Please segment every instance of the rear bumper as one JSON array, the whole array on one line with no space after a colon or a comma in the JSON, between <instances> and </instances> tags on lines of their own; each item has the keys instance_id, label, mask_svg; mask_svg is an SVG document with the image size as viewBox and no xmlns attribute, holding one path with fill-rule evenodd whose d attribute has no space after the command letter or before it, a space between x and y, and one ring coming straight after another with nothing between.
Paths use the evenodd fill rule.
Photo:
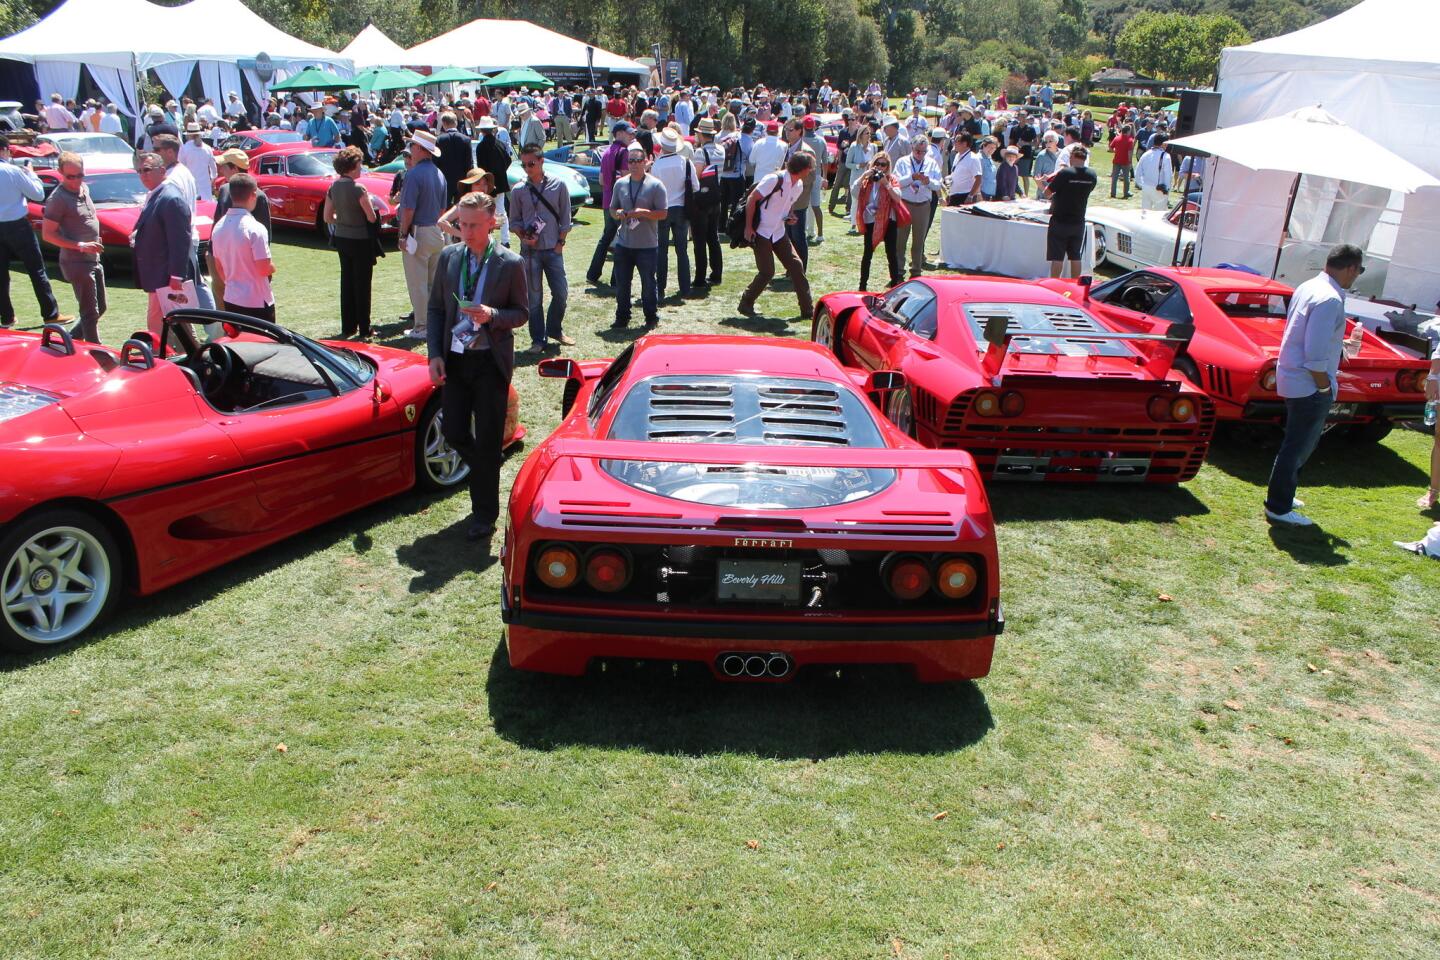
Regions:
<instances>
[{"instance_id":1,"label":"rear bumper","mask_svg":"<svg viewBox=\"0 0 1440 960\"><path fill-rule=\"evenodd\" d=\"M921 681L976 679L988 673L996 636L1004 631L1004 619L998 601L992 613L981 619L864 625L842 621L777 620L742 623L687 619L585 616L513 609L502 603L502 621L506 623L510 662L515 668L580 676L594 659L653 659L703 662L719 677L716 660L723 652L775 652L788 656L797 668L816 665L895 664L912 666Z\"/></svg>"},{"instance_id":2,"label":"rear bumper","mask_svg":"<svg viewBox=\"0 0 1440 960\"><path fill-rule=\"evenodd\" d=\"M1326 423L1365 423L1378 417L1396 421L1423 420L1424 401L1408 402L1342 403L1332 404ZM1285 406L1283 400L1261 400L1246 402L1240 418L1249 422L1279 424L1285 420Z\"/></svg>"},{"instance_id":3,"label":"rear bumper","mask_svg":"<svg viewBox=\"0 0 1440 960\"><path fill-rule=\"evenodd\" d=\"M1163 437L1141 440L1085 433L1025 436L948 436L937 438L936 447L964 449L971 453L983 478L998 480L1035 482L1104 483L1176 483L1191 480L1202 464L1211 441L1208 429L1203 436Z\"/></svg>"}]
</instances>

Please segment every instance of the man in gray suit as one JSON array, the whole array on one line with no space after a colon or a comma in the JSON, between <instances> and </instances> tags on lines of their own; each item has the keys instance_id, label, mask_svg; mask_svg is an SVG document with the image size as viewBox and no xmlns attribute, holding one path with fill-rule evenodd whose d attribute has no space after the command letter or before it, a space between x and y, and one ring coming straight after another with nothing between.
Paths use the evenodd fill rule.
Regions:
<instances>
[{"instance_id":1,"label":"man in gray suit","mask_svg":"<svg viewBox=\"0 0 1440 960\"><path fill-rule=\"evenodd\" d=\"M159 344L163 329L162 297L182 290L184 281L195 277L190 250L192 211L189 203L175 184L167 179L163 160L157 153L141 153L136 161L136 169L143 184L150 192L139 216L132 237L134 252L134 272L137 285L148 293L147 326Z\"/></svg>"},{"instance_id":2,"label":"man in gray suit","mask_svg":"<svg viewBox=\"0 0 1440 960\"><path fill-rule=\"evenodd\" d=\"M429 297L426 328L430 375L434 382L442 384L443 429L447 441L472 469L469 478L472 514L466 538L475 542L492 536L499 514L499 478L508 390L514 366L513 329L529 322L529 298L525 268L521 257L491 240L495 224L495 199L481 192L472 192L459 199L457 219L462 242L445 247L440 256ZM473 416L474 436L469 428Z\"/></svg>"}]
</instances>

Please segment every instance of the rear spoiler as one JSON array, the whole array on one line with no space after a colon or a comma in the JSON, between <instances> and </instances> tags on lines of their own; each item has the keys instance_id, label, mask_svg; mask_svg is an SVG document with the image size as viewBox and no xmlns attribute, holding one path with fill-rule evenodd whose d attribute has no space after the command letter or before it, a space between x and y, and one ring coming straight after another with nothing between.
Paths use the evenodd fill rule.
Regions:
<instances>
[{"instance_id":1,"label":"rear spoiler","mask_svg":"<svg viewBox=\"0 0 1440 960\"><path fill-rule=\"evenodd\" d=\"M1430 359L1432 352L1432 343L1428 337L1399 330L1366 330L1372 333L1381 340L1398 347L1416 352L1421 358Z\"/></svg>"},{"instance_id":2,"label":"rear spoiler","mask_svg":"<svg viewBox=\"0 0 1440 960\"><path fill-rule=\"evenodd\" d=\"M597 460L614 460L725 465L753 463L774 466L845 468L958 469L972 464L969 454L961 450L868 448L845 447L841 448L763 445L692 443L680 444L634 441L566 439L553 442L552 451L558 457Z\"/></svg>"},{"instance_id":3,"label":"rear spoiler","mask_svg":"<svg viewBox=\"0 0 1440 960\"><path fill-rule=\"evenodd\" d=\"M1193 324L1171 323L1165 334L1123 333L1114 332L1075 334L1058 334L1052 330L1009 330L1008 318L997 316L987 319L983 336L989 346L982 358L982 373L993 382L1002 368L1012 339L1019 337L1042 339L1085 341L1124 341L1157 345L1152 349L1141 348L1140 352L1146 357L1144 368L1155 377L1164 379L1172 366L1176 355L1193 337L1195 329Z\"/></svg>"}]
</instances>

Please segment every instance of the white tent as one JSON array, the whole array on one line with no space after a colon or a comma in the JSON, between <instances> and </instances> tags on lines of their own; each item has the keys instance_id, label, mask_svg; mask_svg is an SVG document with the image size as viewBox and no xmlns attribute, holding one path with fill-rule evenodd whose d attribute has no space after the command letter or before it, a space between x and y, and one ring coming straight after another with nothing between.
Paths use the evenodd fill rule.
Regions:
<instances>
[{"instance_id":1,"label":"white tent","mask_svg":"<svg viewBox=\"0 0 1440 960\"><path fill-rule=\"evenodd\" d=\"M522 20L475 19L449 32L413 47L406 53L408 65L438 67L455 66L488 72L518 67L531 67L543 73L546 67L561 68L573 72L584 71L587 66L586 43ZM593 54L595 70L644 78L650 69L635 61L596 47Z\"/></svg>"},{"instance_id":2,"label":"white tent","mask_svg":"<svg viewBox=\"0 0 1440 960\"><path fill-rule=\"evenodd\" d=\"M1318 104L1345 124L1430 174L1440 177L1440 113L1440 52L1433 39L1440 34L1440 3L1435 0L1365 0L1351 9L1312 27L1223 52L1219 67L1220 127L1228 128ZM1326 245L1341 240L1362 243L1374 259L1365 282L1384 282L1378 292L1392 299L1428 307L1440 300L1440 260L1433 253L1440 245L1440 189L1428 188L1405 198L1339 180L1307 177L1295 206L1287 252L1280 272L1292 280L1316 268ZM1207 172L1206 200L1202 210L1197 260L1201 265L1237 261L1269 272L1276 254L1274 240L1283 229L1293 172L1254 173L1230 164L1213 164ZM1268 246L1270 260L1256 263L1258 246Z\"/></svg>"},{"instance_id":3,"label":"white tent","mask_svg":"<svg viewBox=\"0 0 1440 960\"><path fill-rule=\"evenodd\" d=\"M387 67L398 68L409 63L407 52L372 23L367 23L364 29L340 52L340 56L351 59L357 70L373 67Z\"/></svg>"},{"instance_id":4,"label":"white tent","mask_svg":"<svg viewBox=\"0 0 1440 960\"><path fill-rule=\"evenodd\" d=\"M349 59L286 34L249 9L241 0L194 0L179 7L165 7L142 0L68 0L47 17L26 30L0 41L0 57L34 64L41 97L57 92L69 98L78 92L80 68L83 63L106 96L133 119L141 105L135 101L135 78L153 68L170 94L179 96L198 64L204 93L222 105L227 92L240 89L242 72L256 100L264 99L266 84L260 80L253 61L262 51L279 66L274 80L314 64L322 64L348 76L354 69Z\"/></svg>"}]
</instances>

